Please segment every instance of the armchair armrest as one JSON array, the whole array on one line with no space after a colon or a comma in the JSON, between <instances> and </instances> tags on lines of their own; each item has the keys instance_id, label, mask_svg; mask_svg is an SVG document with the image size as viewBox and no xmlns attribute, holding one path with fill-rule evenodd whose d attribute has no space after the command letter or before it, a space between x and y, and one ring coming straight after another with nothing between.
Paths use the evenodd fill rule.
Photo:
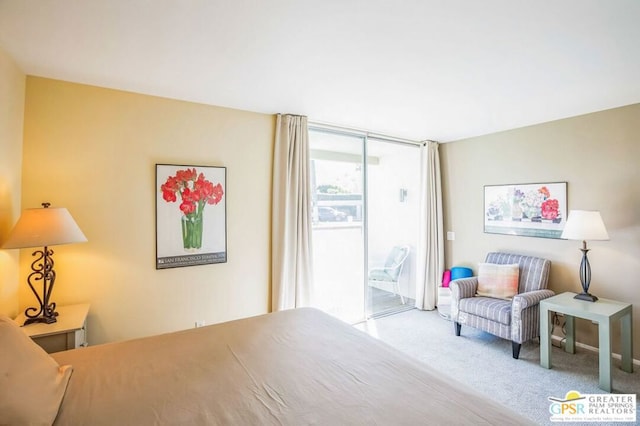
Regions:
<instances>
[{"instance_id":1,"label":"armchair armrest","mask_svg":"<svg viewBox=\"0 0 640 426\"><path fill-rule=\"evenodd\" d=\"M477 289L478 282L476 277L472 277L468 278L463 278L451 281L449 284L451 291L451 320L457 323L459 320L459 303L461 299L474 297Z\"/></svg>"},{"instance_id":2,"label":"armchair armrest","mask_svg":"<svg viewBox=\"0 0 640 426\"><path fill-rule=\"evenodd\" d=\"M519 312L529 307L538 305L540 301L553 296L556 294L552 290L544 289L542 290L537 290L518 294L513 297L512 308L513 313Z\"/></svg>"},{"instance_id":3,"label":"armchair armrest","mask_svg":"<svg viewBox=\"0 0 640 426\"><path fill-rule=\"evenodd\" d=\"M451 290L452 299L456 304L460 299L474 297L476 293L478 284L477 277L470 277L468 278L461 278L450 282L449 286Z\"/></svg>"},{"instance_id":4,"label":"armchair armrest","mask_svg":"<svg viewBox=\"0 0 640 426\"><path fill-rule=\"evenodd\" d=\"M554 295L553 291L546 289L542 290L537 290L518 294L512 299L511 340L517 343L522 343L531 339L539 336L539 302Z\"/></svg>"}]
</instances>

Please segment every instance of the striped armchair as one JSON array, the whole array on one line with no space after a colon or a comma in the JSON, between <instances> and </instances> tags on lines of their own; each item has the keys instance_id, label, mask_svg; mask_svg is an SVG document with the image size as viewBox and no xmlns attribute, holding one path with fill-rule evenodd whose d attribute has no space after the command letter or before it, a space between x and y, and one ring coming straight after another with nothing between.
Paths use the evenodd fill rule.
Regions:
<instances>
[{"instance_id":1,"label":"striped armchair","mask_svg":"<svg viewBox=\"0 0 640 426\"><path fill-rule=\"evenodd\" d=\"M450 285L452 298L451 313L456 335L460 337L461 325L467 325L512 341L512 350L513 358L518 359L522 343L539 336L539 302L544 299L553 296L554 292L547 289L549 272L551 264L549 260L536 257L505 253L493 252L487 255L485 263L502 264L519 264L519 275L518 294L514 296L512 300L506 300L488 297L475 296L478 284L477 277L465 278L451 281Z\"/></svg>"}]
</instances>

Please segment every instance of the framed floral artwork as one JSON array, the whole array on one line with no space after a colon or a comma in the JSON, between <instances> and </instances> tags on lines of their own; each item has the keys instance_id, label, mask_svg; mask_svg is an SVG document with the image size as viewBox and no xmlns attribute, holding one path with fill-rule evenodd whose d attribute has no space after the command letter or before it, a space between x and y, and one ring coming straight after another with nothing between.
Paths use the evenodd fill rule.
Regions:
<instances>
[{"instance_id":1,"label":"framed floral artwork","mask_svg":"<svg viewBox=\"0 0 640 426\"><path fill-rule=\"evenodd\" d=\"M156 269L161 269L219 263L227 262L226 231L226 167L156 164Z\"/></svg>"},{"instance_id":2,"label":"framed floral artwork","mask_svg":"<svg viewBox=\"0 0 640 426\"><path fill-rule=\"evenodd\" d=\"M488 185L484 187L484 233L490 233L536 237L551 238L560 238L567 218L567 182L555 182L552 183L518 184L504 185Z\"/></svg>"}]
</instances>

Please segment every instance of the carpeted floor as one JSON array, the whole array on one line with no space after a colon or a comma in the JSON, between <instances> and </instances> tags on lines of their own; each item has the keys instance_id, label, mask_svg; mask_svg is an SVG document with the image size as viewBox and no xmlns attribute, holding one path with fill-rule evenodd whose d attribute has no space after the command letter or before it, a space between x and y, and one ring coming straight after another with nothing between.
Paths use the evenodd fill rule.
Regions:
<instances>
[{"instance_id":1,"label":"carpeted floor","mask_svg":"<svg viewBox=\"0 0 640 426\"><path fill-rule=\"evenodd\" d=\"M567 392L574 390L582 394L601 394L606 392L598 388L598 357L596 353L578 347L575 354L569 354L556 347L552 349L552 369L546 369L540 366L539 344L537 340L523 344L518 361L512 358L510 342L463 325L461 337L455 336L452 322L445 320L435 311L421 311L414 309L406 312L380 318L356 325L359 329L363 330L407 354L448 375L469 387L511 408L541 425L551 425L549 410L550 402L547 397L564 398ZM619 368L621 361L613 359L613 393L640 394L640 367L634 365L635 373L626 373ZM640 424L640 413L636 418ZM626 426L631 423L619 423ZM598 423L584 423L591 425Z\"/></svg>"}]
</instances>

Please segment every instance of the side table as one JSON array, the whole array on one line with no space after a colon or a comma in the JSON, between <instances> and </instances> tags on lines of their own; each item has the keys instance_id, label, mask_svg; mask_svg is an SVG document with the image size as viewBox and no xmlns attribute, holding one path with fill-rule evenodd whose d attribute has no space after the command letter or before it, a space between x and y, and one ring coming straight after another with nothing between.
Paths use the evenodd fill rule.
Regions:
<instances>
[{"instance_id":1,"label":"side table","mask_svg":"<svg viewBox=\"0 0 640 426\"><path fill-rule=\"evenodd\" d=\"M630 374L633 370L632 311L632 304L601 298L597 302L592 302L574 299L575 293L567 292L540 301L540 365L545 368L551 368L551 338L549 326L549 315L550 311L565 315L566 338L565 351L571 353L575 353L575 336L574 329L575 317L586 319L598 323L599 349L599 388L611 393L612 387L611 370L612 366L611 349L611 327L614 321L619 320L621 325L621 347L622 369Z\"/></svg>"},{"instance_id":2,"label":"side table","mask_svg":"<svg viewBox=\"0 0 640 426\"><path fill-rule=\"evenodd\" d=\"M34 323L24 326L23 325L26 318L23 312L14 320L34 342L50 353L87 346L86 323L90 304L78 304L76 305L60 306L56 310L59 314L55 323L48 324L44 323Z\"/></svg>"}]
</instances>

